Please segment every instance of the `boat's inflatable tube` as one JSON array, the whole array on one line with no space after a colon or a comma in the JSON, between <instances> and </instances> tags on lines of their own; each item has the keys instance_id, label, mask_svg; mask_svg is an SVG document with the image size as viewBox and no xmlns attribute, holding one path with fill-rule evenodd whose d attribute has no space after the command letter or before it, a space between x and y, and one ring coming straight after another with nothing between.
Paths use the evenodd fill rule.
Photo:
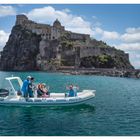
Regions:
<instances>
[{"instance_id":1,"label":"boat's inflatable tube","mask_svg":"<svg viewBox=\"0 0 140 140\"><path fill-rule=\"evenodd\" d=\"M78 96L74 97L65 97L65 93L51 93L49 98L32 98L26 99L23 97L19 96L13 97L15 98L8 96L4 98L2 96L0 99L0 104L3 105L15 105L13 106L18 105L16 106L23 105L40 106L66 106L79 104L84 103L89 100L93 98L95 95L95 91L91 90L83 90L82 92L78 92Z\"/></svg>"}]
</instances>

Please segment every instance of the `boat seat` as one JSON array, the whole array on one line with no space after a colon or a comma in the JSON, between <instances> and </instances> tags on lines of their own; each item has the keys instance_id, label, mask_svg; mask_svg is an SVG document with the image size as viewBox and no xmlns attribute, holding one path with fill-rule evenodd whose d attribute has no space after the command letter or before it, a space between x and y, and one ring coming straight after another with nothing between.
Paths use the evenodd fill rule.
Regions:
<instances>
[{"instance_id":1,"label":"boat seat","mask_svg":"<svg viewBox=\"0 0 140 140\"><path fill-rule=\"evenodd\" d=\"M65 93L52 93L51 92L50 97L56 98L57 97L65 97Z\"/></svg>"}]
</instances>

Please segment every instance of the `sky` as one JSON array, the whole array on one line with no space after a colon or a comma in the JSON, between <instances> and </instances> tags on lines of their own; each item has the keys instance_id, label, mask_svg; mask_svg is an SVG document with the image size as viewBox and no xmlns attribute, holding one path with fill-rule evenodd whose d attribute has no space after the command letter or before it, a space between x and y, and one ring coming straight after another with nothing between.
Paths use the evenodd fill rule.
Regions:
<instances>
[{"instance_id":1,"label":"sky","mask_svg":"<svg viewBox=\"0 0 140 140\"><path fill-rule=\"evenodd\" d=\"M140 68L140 17L139 19L140 11L140 4L0 4L0 50L2 50L6 43L10 34L12 28L15 24L16 16L18 14L24 14L30 19L39 23L53 24L54 20L57 18L66 29L74 32L90 34L91 37L98 40L102 40L111 46L113 46L118 49L122 50L129 54L131 64L136 68Z\"/></svg>"}]
</instances>

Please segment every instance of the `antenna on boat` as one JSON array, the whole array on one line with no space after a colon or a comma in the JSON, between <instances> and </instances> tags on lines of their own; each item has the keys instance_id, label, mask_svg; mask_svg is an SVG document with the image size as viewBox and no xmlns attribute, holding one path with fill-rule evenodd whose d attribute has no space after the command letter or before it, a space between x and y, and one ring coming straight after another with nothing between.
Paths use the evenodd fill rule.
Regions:
<instances>
[{"instance_id":1,"label":"antenna on boat","mask_svg":"<svg viewBox=\"0 0 140 140\"><path fill-rule=\"evenodd\" d=\"M12 73L11 77L14 77Z\"/></svg>"}]
</instances>

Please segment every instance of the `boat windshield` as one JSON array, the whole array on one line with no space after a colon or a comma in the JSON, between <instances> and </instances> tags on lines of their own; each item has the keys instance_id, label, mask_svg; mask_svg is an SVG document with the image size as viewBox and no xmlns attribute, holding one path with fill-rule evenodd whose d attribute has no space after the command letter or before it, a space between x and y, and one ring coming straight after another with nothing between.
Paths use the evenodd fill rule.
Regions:
<instances>
[{"instance_id":1,"label":"boat windshield","mask_svg":"<svg viewBox=\"0 0 140 140\"><path fill-rule=\"evenodd\" d=\"M8 78L4 78L9 82L9 88L8 88L10 92L10 95L17 95L17 91L20 91L21 89L22 84L22 80L18 77L6 77Z\"/></svg>"},{"instance_id":2,"label":"boat windshield","mask_svg":"<svg viewBox=\"0 0 140 140\"><path fill-rule=\"evenodd\" d=\"M10 80L15 90L16 91L20 91L21 90L20 87L18 80L14 79L12 80Z\"/></svg>"}]
</instances>

